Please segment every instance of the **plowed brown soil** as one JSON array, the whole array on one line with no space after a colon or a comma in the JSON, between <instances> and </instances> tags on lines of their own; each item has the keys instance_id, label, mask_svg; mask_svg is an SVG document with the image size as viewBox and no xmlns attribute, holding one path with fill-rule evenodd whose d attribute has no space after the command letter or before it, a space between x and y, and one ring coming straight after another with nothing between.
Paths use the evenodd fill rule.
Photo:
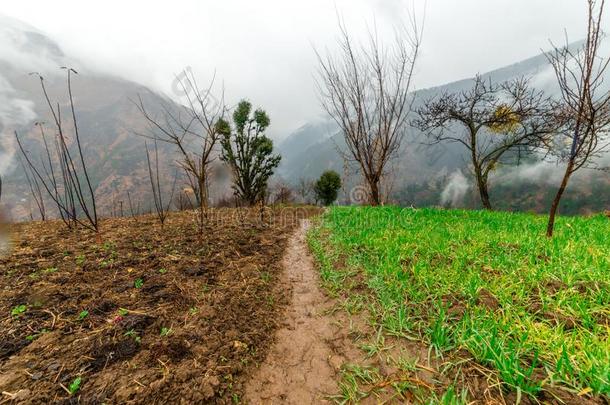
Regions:
<instances>
[{"instance_id":1,"label":"plowed brown soil","mask_svg":"<svg viewBox=\"0 0 610 405\"><path fill-rule=\"evenodd\" d=\"M331 402L332 396L337 394L341 365L361 358L361 352L354 346L343 315L329 313L336 301L323 294L320 285L319 278L305 240L309 222L305 220L290 240L283 260L284 270L282 281L292 292L283 327L277 331L274 345L265 361L247 384L245 390L247 404L314 404Z\"/></svg>"},{"instance_id":2,"label":"plowed brown soil","mask_svg":"<svg viewBox=\"0 0 610 405\"><path fill-rule=\"evenodd\" d=\"M83 230L68 230L57 222L23 224L13 227L13 252L0 258L0 403L230 403L242 399L244 383L255 365L265 359L284 311L288 296L280 279L285 246L299 219L317 211L300 209L268 212L262 222L258 211L215 210L203 237L198 236L193 212L172 213L162 229L153 216L105 220L99 235ZM80 377L80 385L74 383Z\"/></svg>"}]
</instances>

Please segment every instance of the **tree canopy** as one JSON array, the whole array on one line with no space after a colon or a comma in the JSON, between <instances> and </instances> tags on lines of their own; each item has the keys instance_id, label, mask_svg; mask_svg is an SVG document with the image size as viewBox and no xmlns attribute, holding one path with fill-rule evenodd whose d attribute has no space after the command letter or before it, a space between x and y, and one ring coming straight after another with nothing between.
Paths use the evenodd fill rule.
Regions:
<instances>
[{"instance_id":1,"label":"tree canopy","mask_svg":"<svg viewBox=\"0 0 610 405\"><path fill-rule=\"evenodd\" d=\"M326 206L330 205L336 200L338 196L338 192L341 187L341 180L340 175L336 172L331 170L329 171L325 171L317 181L314 186L314 190L317 198L320 201Z\"/></svg>"},{"instance_id":2,"label":"tree canopy","mask_svg":"<svg viewBox=\"0 0 610 405\"><path fill-rule=\"evenodd\" d=\"M265 199L268 181L281 161L281 156L273 153L273 142L264 134L270 123L270 118L264 110L260 109L252 110L252 104L246 100L241 100L233 113L233 128L228 121L221 119L217 124L217 129L221 136L220 142L222 147L221 159L230 166L233 176L233 189L237 197L251 206Z\"/></svg>"},{"instance_id":3,"label":"tree canopy","mask_svg":"<svg viewBox=\"0 0 610 405\"><path fill-rule=\"evenodd\" d=\"M492 209L489 193L489 177L499 164L513 162L518 164L523 154L528 154L537 149L546 149L551 143L556 126L551 101L543 92L532 89L527 78L520 78L498 84L476 76L470 89L457 93L445 93L436 98L428 100L417 110L413 125L428 135L432 143L449 142L462 144L467 150L471 161L471 166L483 207L487 209Z\"/></svg>"}]
</instances>

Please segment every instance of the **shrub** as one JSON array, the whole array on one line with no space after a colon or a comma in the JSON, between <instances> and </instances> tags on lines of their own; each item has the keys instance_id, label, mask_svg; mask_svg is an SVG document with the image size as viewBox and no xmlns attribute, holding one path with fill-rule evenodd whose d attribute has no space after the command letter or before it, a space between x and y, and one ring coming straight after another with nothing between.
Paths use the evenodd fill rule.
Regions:
<instances>
[{"instance_id":1,"label":"shrub","mask_svg":"<svg viewBox=\"0 0 610 405\"><path fill-rule=\"evenodd\" d=\"M337 198L339 189L341 188L341 180L340 176L337 172L330 170L323 173L320 178L315 184L314 189L317 199L322 202L326 206L331 205Z\"/></svg>"}]
</instances>

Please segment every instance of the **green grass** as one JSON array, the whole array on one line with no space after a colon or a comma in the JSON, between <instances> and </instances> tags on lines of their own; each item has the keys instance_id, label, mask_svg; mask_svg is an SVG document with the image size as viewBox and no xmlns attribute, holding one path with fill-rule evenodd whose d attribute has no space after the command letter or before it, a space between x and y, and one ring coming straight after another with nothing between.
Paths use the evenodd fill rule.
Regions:
<instances>
[{"instance_id":1,"label":"green grass","mask_svg":"<svg viewBox=\"0 0 610 405\"><path fill-rule=\"evenodd\" d=\"M544 237L546 217L527 214L454 210L353 207L336 207L327 212L309 234L309 243L318 261L323 282L331 294L338 295L350 290L350 284L356 274L362 273L375 308L374 323L388 335L425 341L432 354L441 357L461 349L467 350L476 361L492 369L507 389L534 396L549 386L606 396L610 395L610 222L605 216L559 218L554 239ZM447 393L445 399L462 397L462 393L455 390Z\"/></svg>"}]
</instances>

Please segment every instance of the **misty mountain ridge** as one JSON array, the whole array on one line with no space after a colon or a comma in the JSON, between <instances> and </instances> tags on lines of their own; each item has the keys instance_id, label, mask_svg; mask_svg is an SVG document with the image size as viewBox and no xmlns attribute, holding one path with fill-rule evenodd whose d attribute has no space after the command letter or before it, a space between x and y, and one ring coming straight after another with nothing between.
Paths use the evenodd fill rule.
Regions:
<instances>
[{"instance_id":1,"label":"misty mountain ridge","mask_svg":"<svg viewBox=\"0 0 610 405\"><path fill-rule=\"evenodd\" d=\"M387 180L392 190L388 201L402 205L449 205L457 207L476 208L479 203L468 169L470 160L466 150L459 144L453 143L427 144L426 135L414 128L409 128L401 149L392 165L393 178ZM555 163L542 161L532 154L519 166L500 166L491 180L492 188L492 198L499 208L515 210L528 210L544 212L548 206L553 192L560 182L560 170ZM279 173L295 184L299 178L317 178L325 170L334 170L342 174L349 184L341 197L344 203L349 203L349 189L361 183L354 162L346 163L339 152L347 149L342 135L338 130L334 136L320 141L320 134L313 136L318 140L302 150L304 143L293 134L282 143L281 150L296 156L294 160L282 166ZM605 172L585 169L575 175L578 180L571 184L562 208L564 213L580 213L597 211L605 209L610 198L610 176ZM483 79L498 83L524 77L528 78L533 87L553 97L560 97L553 70L545 54L542 53L519 62L480 75ZM454 93L472 89L473 77L413 92L413 110L417 109L424 100L437 97L445 93ZM572 49L578 48L583 42L579 41L568 45ZM610 43L605 42L601 51L610 50ZM603 164L610 165L610 157L606 155ZM457 125L456 130L463 130Z\"/></svg>"},{"instance_id":2,"label":"misty mountain ridge","mask_svg":"<svg viewBox=\"0 0 610 405\"><path fill-rule=\"evenodd\" d=\"M89 164L101 211L106 215L116 210L120 202L126 211L127 192L146 209L150 196L143 138L134 134L147 132L149 126L132 101L140 97L153 115L161 113L161 105L177 106L171 99L142 85L91 69L63 53L60 46L36 29L11 18L0 16L0 163L0 173L5 175L3 202L9 205L14 220L28 218L35 209L22 170L18 170L18 156L13 131L17 129L29 153L38 160L42 151L36 121L44 121L52 129L48 108L42 94L38 78L28 73L37 72L43 75L52 100L59 100L62 110L68 112L66 76L60 66L71 66L80 73L72 78L75 103L86 159ZM391 202L418 206L445 203L456 206L477 206L467 171L468 158L458 144L423 145L424 135L410 128L410 133L392 166L393 176L387 179ZM337 124L329 118L322 118L300 127L275 146L283 158L275 180L295 184L301 179L315 179L325 170L334 169L342 175L346 184L340 198L340 202L349 203L349 190L360 182L355 164L345 162L339 151L345 150L345 144ZM545 182L553 178L553 165L532 161L516 170L501 167L491 193L497 196L499 208L541 210L554 184ZM585 212L602 208L605 201L610 201L610 189L607 174L585 174L586 182L575 182L566 199L568 213ZM503 81L522 76L532 76L532 83L545 91L554 92L554 78L545 55L537 55L524 61L481 75L495 81ZM415 109L424 99L448 92L469 89L473 81L466 79L413 92ZM173 146L160 143L164 179L169 184L175 171ZM231 193L227 183L213 185L211 195L213 202ZM599 198L577 199L571 197L593 193L598 192Z\"/></svg>"},{"instance_id":3,"label":"misty mountain ridge","mask_svg":"<svg viewBox=\"0 0 610 405\"><path fill-rule=\"evenodd\" d=\"M305 155L310 156L314 153L314 149L328 157L328 161L324 163L312 161L303 156L301 160L289 165L282 165L282 174L290 178L301 174L310 177L317 177L324 170L319 167L338 169L336 159L340 156L329 152L345 146L336 124L330 118L326 128L335 128L334 136L329 137L323 135L322 131L316 132L317 126L313 125L304 126L311 141L302 140L303 131L299 129L286 138L280 145L280 151L288 156L294 156ZM514 79L521 76L532 77L534 82L538 78L537 88L552 87L554 82L545 77L551 68L545 55L540 54L514 64L482 74L482 78L498 82ZM468 78L438 86L418 90L413 92L414 102L413 107L416 108L421 105L422 100L438 96L446 92L450 93L464 91L471 88L473 78ZM416 145L424 141L423 136L414 129L410 129L411 137L415 139L412 143ZM439 151L431 150L427 155L436 155L446 148L453 149L451 145L439 145ZM452 158L452 162L445 162L449 168L455 168L455 163ZM431 146L432 150L438 146ZM425 149L420 147L419 151Z\"/></svg>"},{"instance_id":4,"label":"misty mountain ridge","mask_svg":"<svg viewBox=\"0 0 610 405\"><path fill-rule=\"evenodd\" d=\"M67 91L65 66L75 69L79 74L72 76L72 83L75 105L85 158L89 166L101 210L106 214L113 209L114 200L121 198L126 190L130 190L134 197L143 200L148 195L143 138L136 136L134 132L145 133L148 125L132 101L141 97L153 112L159 112L160 102L171 103L169 99L139 84L111 75L101 74L66 56L58 45L46 36L35 29L14 19L0 16L0 48L2 52L0 60L0 174L5 174L3 194L3 202L9 205L13 219L23 219L29 217L33 204L23 171L19 169L19 155L13 132L18 132L31 159L38 162L42 152L40 132L34 123L43 122L49 136L55 131L49 108L43 94L38 74L44 76L44 82L52 103L58 102L63 114L65 127L71 135L72 123L68 113L69 107ZM163 156L171 156L171 152L166 145L161 145Z\"/></svg>"}]
</instances>

